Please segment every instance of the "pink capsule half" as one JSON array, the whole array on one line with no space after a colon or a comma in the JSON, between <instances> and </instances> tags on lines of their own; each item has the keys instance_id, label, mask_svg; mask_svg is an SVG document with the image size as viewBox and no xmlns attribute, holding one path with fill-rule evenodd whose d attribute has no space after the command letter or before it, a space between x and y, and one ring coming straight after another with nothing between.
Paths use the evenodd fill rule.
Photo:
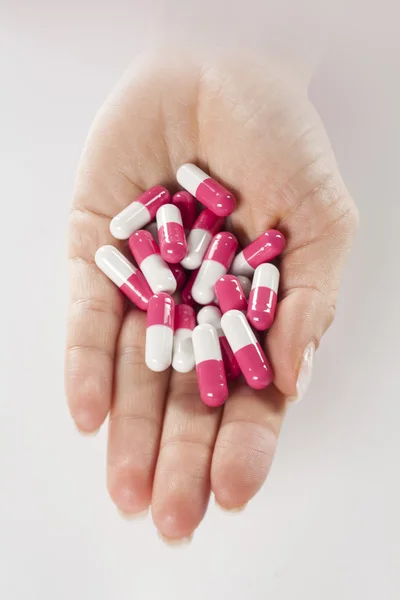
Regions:
<instances>
[{"instance_id":1,"label":"pink capsule half","mask_svg":"<svg viewBox=\"0 0 400 600\"><path fill-rule=\"evenodd\" d=\"M153 371L158 372L164 371L171 365L172 359L174 328L175 306L174 301L170 295L165 293L160 293L152 296L149 301L147 316L146 343L145 348L145 360L147 367Z\"/></svg>"},{"instance_id":2,"label":"pink capsule half","mask_svg":"<svg viewBox=\"0 0 400 600\"><path fill-rule=\"evenodd\" d=\"M192 371L195 365L192 337L192 332L196 325L196 316L194 310L191 306L184 304L175 305L175 326L173 352L172 366L175 371L182 373L187 373Z\"/></svg>"},{"instance_id":3,"label":"pink capsule half","mask_svg":"<svg viewBox=\"0 0 400 600\"><path fill-rule=\"evenodd\" d=\"M212 240L214 235L220 231L224 223L224 219L215 215L212 211L205 209L199 215L194 224L192 229L189 234L187 240L187 254L181 263L183 267L189 270L193 270L199 268L206 252Z\"/></svg>"},{"instance_id":4,"label":"pink capsule half","mask_svg":"<svg viewBox=\"0 0 400 600\"><path fill-rule=\"evenodd\" d=\"M280 254L281 254L285 247L285 239L282 233L276 230L268 230L251 243L241 252L235 257L230 271L235 275L243 275L250 277L253 275L254 271L260 264L271 261Z\"/></svg>"},{"instance_id":5,"label":"pink capsule half","mask_svg":"<svg viewBox=\"0 0 400 600\"><path fill-rule=\"evenodd\" d=\"M181 166L177 172L177 179L180 185L194 196L200 202L219 216L225 217L231 214L235 210L236 204L236 200L233 194L228 191L224 187L195 165L187 163Z\"/></svg>"},{"instance_id":6,"label":"pink capsule half","mask_svg":"<svg viewBox=\"0 0 400 600\"><path fill-rule=\"evenodd\" d=\"M146 279L153 293L163 292L174 293L177 287L177 283L175 278L166 262L161 257L159 248L151 233L145 230L139 230L132 235L129 240L129 247L138 265Z\"/></svg>"},{"instance_id":7,"label":"pink capsule half","mask_svg":"<svg viewBox=\"0 0 400 600\"><path fill-rule=\"evenodd\" d=\"M220 406L225 403L228 397L228 389L222 354L217 332L214 327L208 324L197 325L192 334L193 345L200 396L202 400L207 406L214 407Z\"/></svg>"},{"instance_id":8,"label":"pink capsule half","mask_svg":"<svg viewBox=\"0 0 400 600\"><path fill-rule=\"evenodd\" d=\"M236 310L247 311L247 300L244 294L241 284L237 277L227 274L220 278L215 285L214 289L222 314L230 310Z\"/></svg>"},{"instance_id":9,"label":"pink capsule half","mask_svg":"<svg viewBox=\"0 0 400 600\"><path fill-rule=\"evenodd\" d=\"M226 374L228 380L233 380L239 377L241 373L239 366L232 350L221 328L221 320L222 314L218 307L211 305L209 305L202 308L197 315L197 321L199 325L206 323L213 326L216 330L218 335L221 348L221 352Z\"/></svg>"},{"instance_id":10,"label":"pink capsule half","mask_svg":"<svg viewBox=\"0 0 400 600\"><path fill-rule=\"evenodd\" d=\"M264 331L270 328L274 321L277 303L277 296L280 276L279 271L276 266L270 263L266 263L257 267L255 271L248 306L247 317L252 326L259 331Z\"/></svg>"},{"instance_id":11,"label":"pink capsule half","mask_svg":"<svg viewBox=\"0 0 400 600\"><path fill-rule=\"evenodd\" d=\"M233 310L223 314L221 321L221 327L236 358L242 373L248 385L254 389L264 389L273 382L273 372L260 345L245 316L241 311Z\"/></svg>"},{"instance_id":12,"label":"pink capsule half","mask_svg":"<svg viewBox=\"0 0 400 600\"><path fill-rule=\"evenodd\" d=\"M158 231L158 238L161 255L164 260L169 263L180 263L186 255L187 251L187 244L181 216L179 208L171 204L166 204L159 208L156 216Z\"/></svg>"},{"instance_id":13,"label":"pink capsule half","mask_svg":"<svg viewBox=\"0 0 400 600\"><path fill-rule=\"evenodd\" d=\"M203 305L209 304L213 302L215 298L214 286L221 277L227 273L234 257L238 244L234 235L228 232L222 232L215 235L207 251L192 288L192 295L195 301Z\"/></svg>"},{"instance_id":14,"label":"pink capsule half","mask_svg":"<svg viewBox=\"0 0 400 600\"><path fill-rule=\"evenodd\" d=\"M127 239L136 231L144 227L154 219L158 210L161 206L170 202L171 198L170 194L165 187L157 185L151 188L142 194L126 208L113 218L110 224L110 230L112 235L116 238L122 240Z\"/></svg>"},{"instance_id":15,"label":"pink capsule half","mask_svg":"<svg viewBox=\"0 0 400 600\"><path fill-rule=\"evenodd\" d=\"M181 191L174 194L172 198L172 204L178 207L180 211L182 219L183 226L186 232L187 231L191 230L196 219L196 200L193 195L186 191Z\"/></svg>"},{"instance_id":16,"label":"pink capsule half","mask_svg":"<svg viewBox=\"0 0 400 600\"><path fill-rule=\"evenodd\" d=\"M96 253L95 260L97 267L141 310L147 311L149 300L152 295L152 291L149 286L143 274L127 259L123 256L119 250L110 245L101 247Z\"/></svg>"}]
</instances>

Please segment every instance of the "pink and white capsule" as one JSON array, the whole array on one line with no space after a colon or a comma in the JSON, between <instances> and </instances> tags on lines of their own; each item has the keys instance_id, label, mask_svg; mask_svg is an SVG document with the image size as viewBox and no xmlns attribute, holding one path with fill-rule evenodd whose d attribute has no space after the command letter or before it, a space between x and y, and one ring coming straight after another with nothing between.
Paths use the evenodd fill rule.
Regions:
<instances>
[{"instance_id":1,"label":"pink and white capsule","mask_svg":"<svg viewBox=\"0 0 400 600\"><path fill-rule=\"evenodd\" d=\"M182 373L188 373L192 371L195 365L192 337L192 333L196 325L196 318L194 310L190 305L180 304L175 306L175 327L173 347L173 353L172 366L175 371Z\"/></svg>"},{"instance_id":2,"label":"pink and white capsule","mask_svg":"<svg viewBox=\"0 0 400 600\"><path fill-rule=\"evenodd\" d=\"M196 199L189 192L185 191L181 191L174 194L172 198L172 203L179 208L181 214L183 226L186 231L190 231L196 219Z\"/></svg>"},{"instance_id":3,"label":"pink and white capsule","mask_svg":"<svg viewBox=\"0 0 400 600\"><path fill-rule=\"evenodd\" d=\"M225 371L217 331L212 325L206 324L202 324L197 326L194 330L192 336L193 345L200 396L202 400L207 406L216 407L224 404L228 397L228 389Z\"/></svg>"},{"instance_id":4,"label":"pink and white capsule","mask_svg":"<svg viewBox=\"0 0 400 600\"><path fill-rule=\"evenodd\" d=\"M187 278L185 271L180 264L170 264L168 265L176 280L178 290L182 289L186 282ZM152 221L146 228L146 231L150 232L152 236L158 245L158 231L156 222Z\"/></svg>"},{"instance_id":5,"label":"pink and white capsule","mask_svg":"<svg viewBox=\"0 0 400 600\"><path fill-rule=\"evenodd\" d=\"M215 215L212 211L205 209L199 215L194 224L192 229L189 234L187 240L187 254L181 263L183 267L189 270L194 270L200 267L201 263L214 235L220 231L224 223L224 219Z\"/></svg>"},{"instance_id":6,"label":"pink and white capsule","mask_svg":"<svg viewBox=\"0 0 400 600\"><path fill-rule=\"evenodd\" d=\"M181 214L178 207L172 204L166 204L159 208L157 212L156 218L158 230L158 237L161 255L166 262L175 264L181 262L187 254L187 247L186 238L182 222Z\"/></svg>"},{"instance_id":7,"label":"pink and white capsule","mask_svg":"<svg viewBox=\"0 0 400 600\"><path fill-rule=\"evenodd\" d=\"M239 281L242 287L243 292L246 298L247 299L248 299L251 291L252 282L251 281L248 277L242 275L238 275L237 278Z\"/></svg>"},{"instance_id":8,"label":"pink and white capsule","mask_svg":"<svg viewBox=\"0 0 400 600\"><path fill-rule=\"evenodd\" d=\"M197 315L197 321L199 325L206 323L210 324L216 329L219 339L223 361L227 378L229 380L233 380L240 376L241 371L233 352L229 345L226 337L221 327L221 320L222 314L218 307L210 305L202 308Z\"/></svg>"},{"instance_id":9,"label":"pink and white capsule","mask_svg":"<svg viewBox=\"0 0 400 600\"><path fill-rule=\"evenodd\" d=\"M149 300L152 295L152 291L140 270L138 269L115 248L110 245L101 247L96 253L95 260L97 267L141 310L147 311Z\"/></svg>"},{"instance_id":10,"label":"pink and white capsule","mask_svg":"<svg viewBox=\"0 0 400 600\"><path fill-rule=\"evenodd\" d=\"M171 296L165 293L160 293L152 296L149 301L149 305L147 315L147 322L145 352L145 361L148 368L153 371L158 372L164 371L171 365L172 359L174 329L175 303Z\"/></svg>"},{"instance_id":11,"label":"pink and white capsule","mask_svg":"<svg viewBox=\"0 0 400 600\"><path fill-rule=\"evenodd\" d=\"M231 348L248 385L254 389L264 389L273 382L273 372L258 341L245 316L241 311L231 310L223 315L221 321L221 326Z\"/></svg>"},{"instance_id":12,"label":"pink and white capsule","mask_svg":"<svg viewBox=\"0 0 400 600\"><path fill-rule=\"evenodd\" d=\"M276 230L268 230L251 243L241 252L235 257L230 271L235 275L243 275L250 277L253 275L254 271L260 264L271 261L280 254L281 254L285 247L285 239L282 233Z\"/></svg>"},{"instance_id":13,"label":"pink and white capsule","mask_svg":"<svg viewBox=\"0 0 400 600\"><path fill-rule=\"evenodd\" d=\"M154 293L163 292L167 292L171 294L175 292L177 287L177 282L169 267L161 257L159 248L150 232L145 230L141 230L134 233L129 240L129 247L138 265Z\"/></svg>"},{"instance_id":14,"label":"pink and white capsule","mask_svg":"<svg viewBox=\"0 0 400 600\"><path fill-rule=\"evenodd\" d=\"M247 308L247 300L244 294L241 284L237 277L228 274L221 277L217 282L214 287L215 294L217 298L219 306L223 314L228 311L234 309L244 311L246 312Z\"/></svg>"},{"instance_id":15,"label":"pink and white capsule","mask_svg":"<svg viewBox=\"0 0 400 600\"><path fill-rule=\"evenodd\" d=\"M247 317L252 326L259 331L264 331L271 327L275 317L277 302L277 297L280 275L279 271L276 266L270 263L266 263L257 267L255 271L248 306Z\"/></svg>"},{"instance_id":16,"label":"pink and white capsule","mask_svg":"<svg viewBox=\"0 0 400 600\"><path fill-rule=\"evenodd\" d=\"M200 202L219 216L225 217L231 214L235 210L236 202L234 195L227 190L220 184L195 165L190 163L182 165L178 170L176 176L180 185L195 197Z\"/></svg>"},{"instance_id":17,"label":"pink and white capsule","mask_svg":"<svg viewBox=\"0 0 400 600\"><path fill-rule=\"evenodd\" d=\"M214 286L221 277L227 273L231 264L237 248L238 243L234 235L228 232L222 232L215 235L207 251L198 273L192 289L192 295L195 301L203 305L209 304L213 302L215 297Z\"/></svg>"},{"instance_id":18,"label":"pink and white capsule","mask_svg":"<svg viewBox=\"0 0 400 600\"><path fill-rule=\"evenodd\" d=\"M127 239L136 231L144 227L154 219L159 207L170 202L171 198L170 194L167 189L162 186L154 186L142 194L126 208L113 218L110 224L110 230L112 235L116 238L122 240Z\"/></svg>"}]
</instances>

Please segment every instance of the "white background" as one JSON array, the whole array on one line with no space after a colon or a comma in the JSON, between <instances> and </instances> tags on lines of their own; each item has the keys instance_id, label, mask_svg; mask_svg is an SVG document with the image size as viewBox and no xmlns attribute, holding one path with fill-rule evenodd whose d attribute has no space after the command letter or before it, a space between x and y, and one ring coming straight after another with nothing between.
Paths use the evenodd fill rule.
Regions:
<instances>
[{"instance_id":1,"label":"white background","mask_svg":"<svg viewBox=\"0 0 400 600\"><path fill-rule=\"evenodd\" d=\"M312 96L324 119L346 180L361 211L361 230L345 276L336 322L317 355L315 376L307 398L289 411L272 474L262 491L242 515L230 517L212 507L189 548L170 550L159 541L150 520L140 523L122 521L105 492L105 427L97 438L80 438L66 409L63 387L63 343L67 295L65 230L75 168L92 116L141 44L142 19L139 2L115 2L106 7L100 2L0 2L0 207L1 326L0 339L0 598L7 600L133 599L195 600L227 598L257 600L399 599L400 595L400 506L399 477L400 439L399 264L400 200L399 170L400 158L400 47L394 3L379 3L367 14L363 3L334 28L334 42L312 84Z\"/></svg>"}]
</instances>

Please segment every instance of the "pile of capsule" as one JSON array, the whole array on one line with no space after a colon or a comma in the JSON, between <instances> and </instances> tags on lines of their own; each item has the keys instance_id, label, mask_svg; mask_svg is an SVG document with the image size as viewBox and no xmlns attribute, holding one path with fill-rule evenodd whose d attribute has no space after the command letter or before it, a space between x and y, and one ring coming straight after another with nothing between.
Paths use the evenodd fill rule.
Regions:
<instances>
[{"instance_id":1,"label":"pile of capsule","mask_svg":"<svg viewBox=\"0 0 400 600\"><path fill-rule=\"evenodd\" d=\"M112 245L104 246L97 251L95 259L98 267L140 309L147 312L145 362L149 369L159 372L171 367L181 373L188 373L196 366L200 395L203 402L212 407L221 406L229 396L227 381L236 379L242 374L249 386L255 389L264 389L273 381L273 373L260 343L261 335L274 323L280 272L271 261L283 251L285 244L284 236L277 230L268 230L237 254L238 242L231 232L223 231L225 218L234 212L236 202L234 196L195 165L186 163L177 170L177 182L185 189L171 196L167 189L161 186L152 187L140 196L111 221L110 228L112 235L119 240L126 240L137 267ZM197 214L197 200L203 209Z\"/></svg>"}]
</instances>

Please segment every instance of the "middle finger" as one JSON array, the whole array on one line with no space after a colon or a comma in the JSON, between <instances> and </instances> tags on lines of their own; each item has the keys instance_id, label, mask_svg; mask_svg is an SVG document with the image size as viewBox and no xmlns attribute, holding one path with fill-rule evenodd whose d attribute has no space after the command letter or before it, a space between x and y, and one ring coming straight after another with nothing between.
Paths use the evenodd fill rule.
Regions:
<instances>
[{"instance_id":1,"label":"middle finger","mask_svg":"<svg viewBox=\"0 0 400 600\"><path fill-rule=\"evenodd\" d=\"M210 472L213 449L221 416L221 409L210 409L201 402L198 389L196 371L187 374L173 373L170 381L169 396L166 408L164 423L154 483L152 502L152 515L156 526L162 535L172 540L188 537L200 523L207 508L210 492Z\"/></svg>"}]
</instances>

